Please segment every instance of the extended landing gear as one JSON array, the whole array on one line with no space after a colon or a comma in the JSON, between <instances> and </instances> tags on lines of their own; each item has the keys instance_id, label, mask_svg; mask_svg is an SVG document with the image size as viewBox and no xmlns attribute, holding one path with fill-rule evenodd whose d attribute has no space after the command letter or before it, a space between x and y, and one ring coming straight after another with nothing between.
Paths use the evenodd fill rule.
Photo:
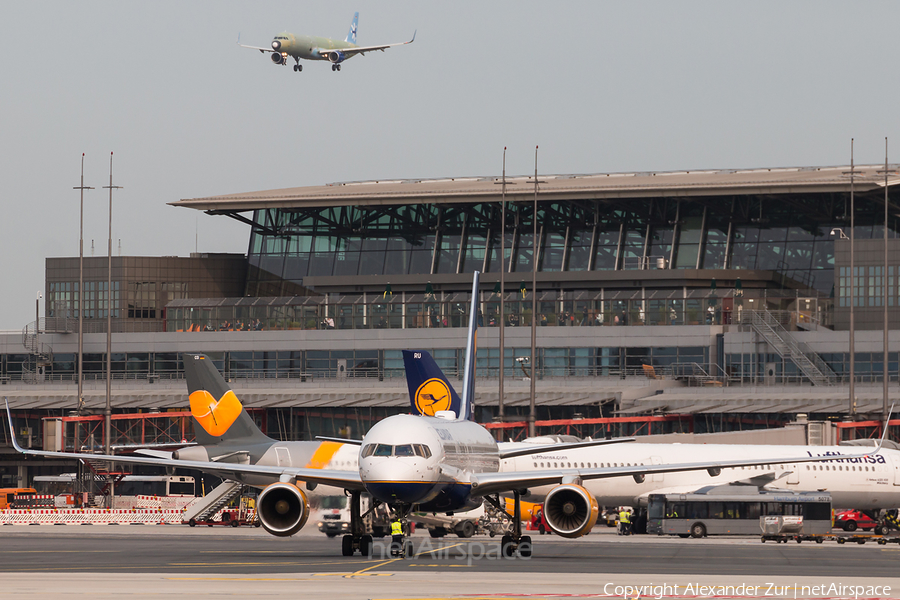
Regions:
<instances>
[{"instance_id":1,"label":"extended landing gear","mask_svg":"<svg viewBox=\"0 0 900 600\"><path fill-rule=\"evenodd\" d=\"M340 71L341 69L341 65L339 64L332 64L332 71Z\"/></svg>"},{"instance_id":2,"label":"extended landing gear","mask_svg":"<svg viewBox=\"0 0 900 600\"><path fill-rule=\"evenodd\" d=\"M365 527L361 513L361 492L352 492L350 496L350 511L351 533L342 537L342 556L353 556L358 549L360 554L365 557L372 557L373 547L373 537L365 533Z\"/></svg>"},{"instance_id":3,"label":"extended landing gear","mask_svg":"<svg viewBox=\"0 0 900 600\"><path fill-rule=\"evenodd\" d=\"M298 60L298 64L294 64L293 68L295 72L299 72L302 71L303 66L300 64L299 63L299 58Z\"/></svg>"},{"instance_id":4,"label":"extended landing gear","mask_svg":"<svg viewBox=\"0 0 900 600\"><path fill-rule=\"evenodd\" d=\"M521 518L521 500L522 490L516 490L514 493L514 510L512 515L509 515L512 520L512 531L502 536L501 541L501 552L504 557L513 558L517 553L520 558L530 558L532 555L532 540L530 536L522 535ZM498 496L489 496L484 498L492 505L499 510L507 514Z\"/></svg>"}]
</instances>

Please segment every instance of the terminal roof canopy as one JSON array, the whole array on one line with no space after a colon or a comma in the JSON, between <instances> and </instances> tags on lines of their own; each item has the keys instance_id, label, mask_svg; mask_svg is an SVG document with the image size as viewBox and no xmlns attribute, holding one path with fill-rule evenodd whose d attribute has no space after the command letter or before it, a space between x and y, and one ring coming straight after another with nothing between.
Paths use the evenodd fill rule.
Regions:
<instances>
[{"instance_id":1,"label":"terminal roof canopy","mask_svg":"<svg viewBox=\"0 0 900 600\"><path fill-rule=\"evenodd\" d=\"M541 200L569 200L662 197L839 192L850 191L850 166L830 167L811 167L619 173L580 175L539 175L538 182ZM169 204L216 213L235 213L272 208L311 208L323 206L351 206L470 202L474 200L499 201L503 182L499 176L432 179L389 180L337 183L328 185L290 188L179 200ZM884 165L857 165L853 182L857 191L863 192L884 187ZM518 201L534 198L534 177L507 177L507 200ZM888 186L900 183L899 165L889 165Z\"/></svg>"}]
</instances>

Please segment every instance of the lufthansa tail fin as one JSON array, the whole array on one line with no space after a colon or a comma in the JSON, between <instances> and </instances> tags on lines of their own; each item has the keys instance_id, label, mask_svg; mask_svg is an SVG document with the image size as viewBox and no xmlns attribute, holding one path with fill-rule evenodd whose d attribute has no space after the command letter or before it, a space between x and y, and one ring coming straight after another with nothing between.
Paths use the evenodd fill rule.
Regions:
<instances>
[{"instance_id":1,"label":"lufthansa tail fin","mask_svg":"<svg viewBox=\"0 0 900 600\"><path fill-rule=\"evenodd\" d=\"M213 361L203 354L192 354L184 353L183 361L196 440L199 445L212 445L236 439L259 441L272 441L258 427L243 407L240 401L214 365Z\"/></svg>"},{"instance_id":2,"label":"lufthansa tail fin","mask_svg":"<svg viewBox=\"0 0 900 600\"><path fill-rule=\"evenodd\" d=\"M466 354L463 378L462 412L457 413L459 419L474 419L474 396L475 374L477 342L478 304L478 299L480 272L474 271L473 278L466 349Z\"/></svg>"},{"instance_id":3,"label":"lufthansa tail fin","mask_svg":"<svg viewBox=\"0 0 900 600\"><path fill-rule=\"evenodd\" d=\"M459 415L461 406L461 400L440 368L429 353L423 350L403 350L403 355L412 412L419 415L434 416L437 411L452 411Z\"/></svg>"},{"instance_id":4,"label":"lufthansa tail fin","mask_svg":"<svg viewBox=\"0 0 900 600\"><path fill-rule=\"evenodd\" d=\"M476 344L478 315L478 299L479 273L475 272L470 310L465 363L463 374L463 397L458 396L446 377L429 353L423 350L403 351L404 362L412 411L421 415L433 415L438 411L453 411L459 420L474 420L474 393Z\"/></svg>"},{"instance_id":5,"label":"lufthansa tail fin","mask_svg":"<svg viewBox=\"0 0 900 600\"><path fill-rule=\"evenodd\" d=\"M353 17L349 31L347 37L345 41L348 43L357 44L357 32L359 12L356 12Z\"/></svg>"}]
</instances>

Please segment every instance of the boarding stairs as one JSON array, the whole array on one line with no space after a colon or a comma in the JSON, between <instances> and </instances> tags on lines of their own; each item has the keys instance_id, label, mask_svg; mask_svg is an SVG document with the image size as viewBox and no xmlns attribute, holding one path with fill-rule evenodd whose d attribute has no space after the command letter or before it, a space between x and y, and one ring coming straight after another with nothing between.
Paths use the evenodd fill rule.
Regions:
<instances>
[{"instance_id":1,"label":"boarding stairs","mask_svg":"<svg viewBox=\"0 0 900 600\"><path fill-rule=\"evenodd\" d=\"M193 504L186 508L183 518L183 522L202 522L207 521L228 504L232 499L241 494L243 486L240 483L229 480L224 480L221 484L215 488L207 495L199 499Z\"/></svg>"},{"instance_id":2,"label":"boarding stairs","mask_svg":"<svg viewBox=\"0 0 900 600\"><path fill-rule=\"evenodd\" d=\"M53 356L51 347L39 341L39 321L28 325L22 330L22 343L28 353L22 367L22 381L30 383L38 383L43 381L43 370L53 362Z\"/></svg>"},{"instance_id":3,"label":"boarding stairs","mask_svg":"<svg viewBox=\"0 0 900 600\"><path fill-rule=\"evenodd\" d=\"M833 385L836 379L836 375L828 365L813 351L805 344L796 340L791 334L769 310L750 310L744 312L744 322L749 323L755 332L761 335L780 357L790 359L814 385Z\"/></svg>"},{"instance_id":4,"label":"boarding stairs","mask_svg":"<svg viewBox=\"0 0 900 600\"><path fill-rule=\"evenodd\" d=\"M109 496L110 492L124 477L130 473L122 471L109 471L111 465L109 461L101 460L96 460L82 457L81 461L90 470L93 482L99 489L99 494L105 497Z\"/></svg>"}]
</instances>

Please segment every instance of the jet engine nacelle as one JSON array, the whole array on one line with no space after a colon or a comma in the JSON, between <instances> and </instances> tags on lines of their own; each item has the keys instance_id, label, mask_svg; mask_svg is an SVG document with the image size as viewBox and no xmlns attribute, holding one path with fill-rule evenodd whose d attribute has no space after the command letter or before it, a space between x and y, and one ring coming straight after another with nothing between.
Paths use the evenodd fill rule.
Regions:
<instances>
[{"instance_id":1,"label":"jet engine nacelle","mask_svg":"<svg viewBox=\"0 0 900 600\"><path fill-rule=\"evenodd\" d=\"M187 446L174 451L172 457L176 460L182 460L204 462L209 462L210 458L207 450L204 446L198 445L196 446Z\"/></svg>"},{"instance_id":2,"label":"jet engine nacelle","mask_svg":"<svg viewBox=\"0 0 900 600\"><path fill-rule=\"evenodd\" d=\"M563 537L570 538L576 538L588 534L596 523L599 513L599 506L594 496L582 486L573 484L562 484L553 488L546 496L543 507L544 518L553 532Z\"/></svg>"},{"instance_id":3,"label":"jet engine nacelle","mask_svg":"<svg viewBox=\"0 0 900 600\"><path fill-rule=\"evenodd\" d=\"M345 60L345 56L343 52L337 51L332 51L327 54L328 60L333 63L340 63Z\"/></svg>"},{"instance_id":4,"label":"jet engine nacelle","mask_svg":"<svg viewBox=\"0 0 900 600\"><path fill-rule=\"evenodd\" d=\"M272 58L273 63L281 65L279 64L285 64L285 58L281 53L277 52L273 52L271 55L271 60Z\"/></svg>"},{"instance_id":5,"label":"jet engine nacelle","mask_svg":"<svg viewBox=\"0 0 900 600\"><path fill-rule=\"evenodd\" d=\"M279 482L269 485L260 493L257 502L257 514L263 528L271 534L282 537L290 536L298 532L306 524L310 511L308 500L303 491L292 484Z\"/></svg>"}]
</instances>

